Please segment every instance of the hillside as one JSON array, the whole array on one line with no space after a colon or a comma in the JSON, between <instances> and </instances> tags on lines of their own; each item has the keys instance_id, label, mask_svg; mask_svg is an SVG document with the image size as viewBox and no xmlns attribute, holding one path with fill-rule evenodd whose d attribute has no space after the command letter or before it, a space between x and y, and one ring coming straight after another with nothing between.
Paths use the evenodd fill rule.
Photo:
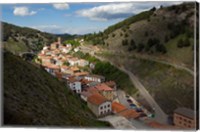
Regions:
<instances>
[{"instance_id":1,"label":"hillside","mask_svg":"<svg viewBox=\"0 0 200 132\"><path fill-rule=\"evenodd\" d=\"M196 15L198 16L195 11L195 2L191 2L187 3L183 3L179 5L174 5L167 7L162 6L158 9L154 8L135 15L107 28L105 31L95 34L91 34L84 36L85 41L85 47L88 44L92 44L98 46L101 51L95 54L106 58L118 66L123 66L135 75L162 109L166 114L172 114L174 110L179 107L185 107L194 109L194 78L193 74L194 62L194 23ZM131 94L140 102L143 103L141 94L139 92L135 94Z\"/></svg>"},{"instance_id":2,"label":"hillside","mask_svg":"<svg viewBox=\"0 0 200 132\"><path fill-rule=\"evenodd\" d=\"M39 31L39 30L29 28L25 27L15 26L15 25L3 22L2 21L3 35L3 44L6 49L11 52L17 54L21 52L34 51L32 52L36 51L41 50L44 45L52 42L57 39L55 35Z\"/></svg>"},{"instance_id":3,"label":"hillside","mask_svg":"<svg viewBox=\"0 0 200 132\"><path fill-rule=\"evenodd\" d=\"M7 50L17 54L21 52L32 51L36 51L41 50L41 49L44 45L54 41L56 38L56 36L55 35L39 31L39 30L29 28L25 27L22 27L7 23L3 22L2 21L3 33L3 41L4 45Z\"/></svg>"},{"instance_id":4,"label":"hillside","mask_svg":"<svg viewBox=\"0 0 200 132\"><path fill-rule=\"evenodd\" d=\"M165 7L161 6L159 9L153 8L151 10L143 12L131 17L126 19L123 21L109 27L103 32L96 34L84 36L87 41L92 41L96 45L100 46L102 48L118 53L124 53L130 55L134 55L141 56L147 58L165 61L175 64L179 65L184 66L193 70L193 49L194 25L194 21L195 15L194 11L195 3L191 2L192 3L185 3L178 5L174 5L169 7Z\"/></svg>"},{"instance_id":5,"label":"hillside","mask_svg":"<svg viewBox=\"0 0 200 132\"><path fill-rule=\"evenodd\" d=\"M82 102L78 96L74 94L66 87L65 83L61 82L57 79L53 77L45 71L29 63L24 61L20 57L15 56L8 52L4 53L3 85L4 89L3 91L4 109L3 125L23 125L52 126L75 127L109 127L109 124L100 121L96 121L94 116L87 107L85 103Z\"/></svg>"},{"instance_id":6,"label":"hillside","mask_svg":"<svg viewBox=\"0 0 200 132\"><path fill-rule=\"evenodd\" d=\"M179 107L186 107L192 109L194 109L194 77L190 74L183 70L178 70L175 68L171 66L166 66L166 65L150 61L131 57L118 56L113 54L109 54L105 55L105 53L103 56L112 62L113 62L118 65L123 65L126 69L130 71L135 75L136 75L142 84L163 110L165 112L168 114L172 114L174 110L175 109ZM135 94L131 93L130 94L134 96L139 102L144 103L141 95L139 92Z\"/></svg>"}]
</instances>

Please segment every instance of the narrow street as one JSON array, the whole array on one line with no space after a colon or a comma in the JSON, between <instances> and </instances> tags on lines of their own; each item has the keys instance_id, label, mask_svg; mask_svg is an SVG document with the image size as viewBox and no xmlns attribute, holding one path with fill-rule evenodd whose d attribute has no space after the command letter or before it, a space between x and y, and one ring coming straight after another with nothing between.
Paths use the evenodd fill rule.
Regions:
<instances>
[{"instance_id":1,"label":"narrow street","mask_svg":"<svg viewBox=\"0 0 200 132\"><path fill-rule=\"evenodd\" d=\"M120 68L120 69L129 75L129 76L135 87L139 90L141 94L146 100L155 112L155 120L159 122L164 124L168 124L167 121L168 116L167 116L156 102L149 93L146 89L137 78L133 73L127 70L123 67Z\"/></svg>"},{"instance_id":2,"label":"narrow street","mask_svg":"<svg viewBox=\"0 0 200 132\"><path fill-rule=\"evenodd\" d=\"M115 115L111 115L98 119L101 121L106 121L110 123L115 129L123 129L121 130L128 129L133 129L131 130L135 129L136 129L136 128L133 123L128 120L124 117Z\"/></svg>"}]
</instances>

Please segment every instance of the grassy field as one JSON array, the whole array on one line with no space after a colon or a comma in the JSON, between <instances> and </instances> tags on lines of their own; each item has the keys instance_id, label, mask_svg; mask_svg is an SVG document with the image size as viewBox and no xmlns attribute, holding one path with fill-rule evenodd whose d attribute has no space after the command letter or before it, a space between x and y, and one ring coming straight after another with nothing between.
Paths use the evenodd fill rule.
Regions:
<instances>
[{"instance_id":1,"label":"grassy field","mask_svg":"<svg viewBox=\"0 0 200 132\"><path fill-rule=\"evenodd\" d=\"M91 112L85 103L81 101L80 97L73 93L67 88L65 83L60 81L52 76L48 73L40 68L38 68L29 63L24 61L20 58L6 52L4 55L4 61L3 78L4 88L3 92L4 108L3 118L4 120L3 125L34 125L46 127L47 126L77 127L111 127L108 123L97 121L95 117Z\"/></svg>"},{"instance_id":2,"label":"grassy field","mask_svg":"<svg viewBox=\"0 0 200 132\"><path fill-rule=\"evenodd\" d=\"M178 70L172 67L163 65L164 64L158 64L158 63L140 60L136 60L130 64L133 73L134 73L139 77L141 81L150 93L155 99L161 107L166 113L172 113L175 108L180 107L185 107L192 108L193 110L194 102L194 93L193 76L186 72L187 71Z\"/></svg>"},{"instance_id":3,"label":"grassy field","mask_svg":"<svg viewBox=\"0 0 200 132\"><path fill-rule=\"evenodd\" d=\"M24 43L16 42L11 39L8 40L8 41L4 43L4 47L8 50L13 53L16 53L17 54L21 52L27 52L28 50L28 48Z\"/></svg>"},{"instance_id":4,"label":"grassy field","mask_svg":"<svg viewBox=\"0 0 200 132\"><path fill-rule=\"evenodd\" d=\"M185 39L186 34L182 34L180 35L166 43L166 48L167 46L168 51L166 55L170 60L171 58L171 61L179 62L181 65L181 63L190 68L193 69L194 57L193 59L194 55L194 50L193 52L192 48L194 44L194 42L192 38L190 40L190 46L181 48L178 48L177 45L179 39Z\"/></svg>"}]
</instances>

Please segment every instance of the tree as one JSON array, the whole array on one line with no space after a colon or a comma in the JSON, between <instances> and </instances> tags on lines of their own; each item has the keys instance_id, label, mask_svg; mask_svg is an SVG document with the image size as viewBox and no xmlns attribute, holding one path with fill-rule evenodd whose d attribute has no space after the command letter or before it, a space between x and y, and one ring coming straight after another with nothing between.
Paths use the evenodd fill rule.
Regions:
<instances>
[{"instance_id":1,"label":"tree","mask_svg":"<svg viewBox=\"0 0 200 132\"><path fill-rule=\"evenodd\" d=\"M168 42L169 40L168 36L166 34L165 36L165 42Z\"/></svg>"},{"instance_id":2,"label":"tree","mask_svg":"<svg viewBox=\"0 0 200 132\"><path fill-rule=\"evenodd\" d=\"M177 43L177 47L180 48L184 47L183 46L183 40L181 39L179 39Z\"/></svg>"},{"instance_id":3,"label":"tree","mask_svg":"<svg viewBox=\"0 0 200 132\"><path fill-rule=\"evenodd\" d=\"M126 39L124 40L122 40L122 45L124 46L128 45L128 40Z\"/></svg>"},{"instance_id":4,"label":"tree","mask_svg":"<svg viewBox=\"0 0 200 132\"><path fill-rule=\"evenodd\" d=\"M155 48L157 52L166 53L167 52L166 47L162 44L158 43L160 44L156 44Z\"/></svg>"},{"instance_id":5,"label":"tree","mask_svg":"<svg viewBox=\"0 0 200 132\"><path fill-rule=\"evenodd\" d=\"M134 40L132 38L130 42L130 48L129 46L128 51L131 51L137 48Z\"/></svg>"},{"instance_id":6,"label":"tree","mask_svg":"<svg viewBox=\"0 0 200 132\"><path fill-rule=\"evenodd\" d=\"M145 32L145 37L148 37L148 31Z\"/></svg>"},{"instance_id":7,"label":"tree","mask_svg":"<svg viewBox=\"0 0 200 132\"><path fill-rule=\"evenodd\" d=\"M157 9L154 7L149 11L155 11Z\"/></svg>"},{"instance_id":8,"label":"tree","mask_svg":"<svg viewBox=\"0 0 200 132\"><path fill-rule=\"evenodd\" d=\"M186 38L183 43L183 46L186 47L190 46L190 43L189 38Z\"/></svg>"},{"instance_id":9,"label":"tree","mask_svg":"<svg viewBox=\"0 0 200 132\"><path fill-rule=\"evenodd\" d=\"M144 44L143 43L139 43L137 46L137 52L141 52L144 48Z\"/></svg>"},{"instance_id":10,"label":"tree","mask_svg":"<svg viewBox=\"0 0 200 132\"><path fill-rule=\"evenodd\" d=\"M126 39L128 36L128 34L126 32L125 35Z\"/></svg>"}]
</instances>

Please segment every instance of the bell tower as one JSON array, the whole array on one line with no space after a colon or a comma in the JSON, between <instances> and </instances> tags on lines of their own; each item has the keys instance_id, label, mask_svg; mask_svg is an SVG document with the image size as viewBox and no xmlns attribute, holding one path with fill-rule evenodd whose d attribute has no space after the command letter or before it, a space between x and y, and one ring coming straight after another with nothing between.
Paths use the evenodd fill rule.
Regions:
<instances>
[{"instance_id":1,"label":"bell tower","mask_svg":"<svg viewBox=\"0 0 200 132\"><path fill-rule=\"evenodd\" d=\"M60 38L59 36L57 41L60 46L61 43L61 36Z\"/></svg>"}]
</instances>

